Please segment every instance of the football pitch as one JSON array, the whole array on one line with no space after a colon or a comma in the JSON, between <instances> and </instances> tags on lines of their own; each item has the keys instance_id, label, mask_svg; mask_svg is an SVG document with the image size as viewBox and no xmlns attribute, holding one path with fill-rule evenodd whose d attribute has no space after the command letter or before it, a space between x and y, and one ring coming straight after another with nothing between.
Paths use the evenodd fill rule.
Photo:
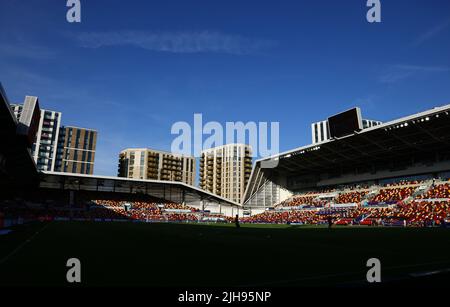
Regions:
<instances>
[{"instance_id":1,"label":"football pitch","mask_svg":"<svg viewBox=\"0 0 450 307\"><path fill-rule=\"evenodd\" d=\"M382 281L410 280L416 276L430 276L437 272L447 272L450 267L450 229L432 228L389 228L339 227L333 228L278 225L243 225L238 229L233 225L171 224L87 222L52 222L17 226L12 233L0 236L0 285L70 285L66 280L68 258L78 258L81 263L82 286L167 286L190 287L200 286L213 287L244 286L259 287L296 286L327 286L366 285L367 259L377 258L381 261Z\"/></svg>"}]
</instances>

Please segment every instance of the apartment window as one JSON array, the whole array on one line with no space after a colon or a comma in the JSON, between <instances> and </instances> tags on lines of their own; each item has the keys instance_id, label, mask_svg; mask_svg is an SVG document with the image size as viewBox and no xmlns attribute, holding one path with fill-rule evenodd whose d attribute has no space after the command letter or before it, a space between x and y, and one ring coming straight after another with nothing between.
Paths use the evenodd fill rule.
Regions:
<instances>
[{"instance_id":1,"label":"apartment window","mask_svg":"<svg viewBox=\"0 0 450 307\"><path fill-rule=\"evenodd\" d=\"M318 124L314 124L315 136L315 142L316 144L319 140L318 139Z\"/></svg>"},{"instance_id":2,"label":"apartment window","mask_svg":"<svg viewBox=\"0 0 450 307\"><path fill-rule=\"evenodd\" d=\"M321 140L322 142L325 138L324 131L324 126L323 122L320 123L321 136Z\"/></svg>"},{"instance_id":3,"label":"apartment window","mask_svg":"<svg viewBox=\"0 0 450 307\"><path fill-rule=\"evenodd\" d=\"M94 137L94 133L95 132L91 131L89 133L89 150L92 150L93 149Z\"/></svg>"},{"instance_id":4,"label":"apartment window","mask_svg":"<svg viewBox=\"0 0 450 307\"><path fill-rule=\"evenodd\" d=\"M85 131L85 134L83 142L83 149L85 149L86 151L88 144L88 140L89 132L87 131Z\"/></svg>"},{"instance_id":5,"label":"apartment window","mask_svg":"<svg viewBox=\"0 0 450 307\"><path fill-rule=\"evenodd\" d=\"M78 128L77 130L76 136L76 140L75 147L78 148L79 146L80 136L80 132L81 132Z\"/></svg>"}]
</instances>

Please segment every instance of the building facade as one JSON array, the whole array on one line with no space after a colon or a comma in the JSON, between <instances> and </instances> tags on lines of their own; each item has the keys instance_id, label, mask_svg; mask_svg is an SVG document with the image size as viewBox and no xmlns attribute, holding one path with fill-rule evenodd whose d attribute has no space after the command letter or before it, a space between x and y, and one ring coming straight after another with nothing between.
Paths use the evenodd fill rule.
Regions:
<instances>
[{"instance_id":1,"label":"building facade","mask_svg":"<svg viewBox=\"0 0 450 307\"><path fill-rule=\"evenodd\" d=\"M35 142L32 146L32 155L39 171L55 171L56 155L57 150L59 133L61 122L61 113L53 111L41 109L41 113ZM24 110L23 105L13 104L11 107L17 119L20 120ZM36 99L38 97L26 96L25 100L32 99Z\"/></svg>"},{"instance_id":2,"label":"building facade","mask_svg":"<svg viewBox=\"0 0 450 307\"><path fill-rule=\"evenodd\" d=\"M118 176L128 178L173 181L182 182L190 185L194 185L195 180L196 162L194 157L174 154L167 152L145 148L128 148L119 153L119 159Z\"/></svg>"},{"instance_id":3,"label":"building facade","mask_svg":"<svg viewBox=\"0 0 450 307\"><path fill-rule=\"evenodd\" d=\"M200 162L200 175L199 182L200 188L233 201L240 203L243 198L244 194L252 169L252 150L249 145L241 144L228 144L223 146L217 147L202 151Z\"/></svg>"},{"instance_id":4,"label":"building facade","mask_svg":"<svg viewBox=\"0 0 450 307\"><path fill-rule=\"evenodd\" d=\"M96 145L97 132L89 129L62 126L62 113L54 111L41 109L39 123L37 126L37 133L32 145L31 150L33 158L39 171L52 171L73 173L86 174L93 174ZM24 104L11 104L11 108L16 118L20 121L22 116L26 116L27 108L30 104L37 104L38 98L31 96L26 96Z\"/></svg>"},{"instance_id":5,"label":"building facade","mask_svg":"<svg viewBox=\"0 0 450 307\"><path fill-rule=\"evenodd\" d=\"M94 165L97 137L97 131L89 129L75 127L69 126L61 127L59 135L59 142L57 150L55 171L92 175L94 170Z\"/></svg>"},{"instance_id":6,"label":"building facade","mask_svg":"<svg viewBox=\"0 0 450 307\"><path fill-rule=\"evenodd\" d=\"M31 149L31 148L35 141L39 126L41 115L41 111L39 106L38 97L27 96L24 103L22 108L17 108L14 112L11 110L12 114L16 117L18 122L17 129L17 134L21 136L26 143L27 148Z\"/></svg>"},{"instance_id":7,"label":"building facade","mask_svg":"<svg viewBox=\"0 0 450 307\"><path fill-rule=\"evenodd\" d=\"M312 140L312 144L323 142L330 139L329 125L328 120L326 120L317 122L311 124ZM366 129L375 126L381 125L383 123L380 121L366 119L362 119L362 125L363 129Z\"/></svg>"}]
</instances>

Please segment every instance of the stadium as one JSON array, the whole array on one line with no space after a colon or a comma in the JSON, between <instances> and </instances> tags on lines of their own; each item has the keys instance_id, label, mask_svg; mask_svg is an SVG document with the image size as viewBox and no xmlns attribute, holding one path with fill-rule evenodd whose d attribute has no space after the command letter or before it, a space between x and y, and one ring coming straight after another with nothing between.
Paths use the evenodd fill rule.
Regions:
<instances>
[{"instance_id":1,"label":"stadium","mask_svg":"<svg viewBox=\"0 0 450 307\"><path fill-rule=\"evenodd\" d=\"M449 104L366 129L358 128L358 112L351 110L329 118L330 126L340 127L336 134L329 140L289 151L268 159L256 161L246 193L244 208L249 211L262 214L253 216L248 221L270 220L279 221L273 214L283 213L284 217L280 218L280 222L303 223L303 217L290 216L290 212L310 210L315 223L324 221L319 216L337 213L338 224L346 225L351 223L368 224L377 223L416 226L430 223L434 225L442 223L447 219L448 208L450 168L449 159ZM260 164L270 160L277 162L276 168L263 168ZM353 208L362 208L353 212Z\"/></svg>"},{"instance_id":2,"label":"stadium","mask_svg":"<svg viewBox=\"0 0 450 307\"><path fill-rule=\"evenodd\" d=\"M167 286L231 286L254 287L289 286L366 286L366 261L371 258L379 258L383 265L383 281L389 285L424 283L441 285L448 278L450 238L446 226L450 221L450 105L438 107L362 130L358 108L329 117L330 139L255 162L242 203L236 203L206 191L179 182L144 180L51 172L38 172L29 150L32 142L39 105L34 105L28 116L18 121L12 113L5 91L1 89L0 117L1 149L0 250L0 285L68 285L65 276L67 259L75 257L83 264L83 283L88 286L123 285ZM276 161L275 167L265 169L263 161Z\"/></svg>"}]
</instances>

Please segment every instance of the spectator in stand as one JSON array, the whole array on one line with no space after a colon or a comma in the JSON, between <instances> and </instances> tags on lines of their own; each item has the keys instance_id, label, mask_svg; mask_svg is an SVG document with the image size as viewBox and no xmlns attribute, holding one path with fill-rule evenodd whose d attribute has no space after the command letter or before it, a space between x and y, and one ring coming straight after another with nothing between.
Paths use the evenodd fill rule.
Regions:
<instances>
[{"instance_id":1,"label":"spectator in stand","mask_svg":"<svg viewBox=\"0 0 450 307\"><path fill-rule=\"evenodd\" d=\"M450 198L450 185L447 183L443 184L441 184L432 186L432 188L426 193L417 197L419 199L437 199Z\"/></svg>"},{"instance_id":2,"label":"spectator in stand","mask_svg":"<svg viewBox=\"0 0 450 307\"><path fill-rule=\"evenodd\" d=\"M337 201L335 202L339 204L356 203L360 203L362 199L367 193L367 191L361 191L363 192L357 191L348 193L341 194L339 195Z\"/></svg>"},{"instance_id":3,"label":"spectator in stand","mask_svg":"<svg viewBox=\"0 0 450 307\"><path fill-rule=\"evenodd\" d=\"M386 203L391 202L398 202L403 200L409 197L413 194L416 189L416 187L411 187L407 187L389 188L380 190L379 194L375 196L372 200L372 202L382 203L382 202Z\"/></svg>"}]
</instances>

